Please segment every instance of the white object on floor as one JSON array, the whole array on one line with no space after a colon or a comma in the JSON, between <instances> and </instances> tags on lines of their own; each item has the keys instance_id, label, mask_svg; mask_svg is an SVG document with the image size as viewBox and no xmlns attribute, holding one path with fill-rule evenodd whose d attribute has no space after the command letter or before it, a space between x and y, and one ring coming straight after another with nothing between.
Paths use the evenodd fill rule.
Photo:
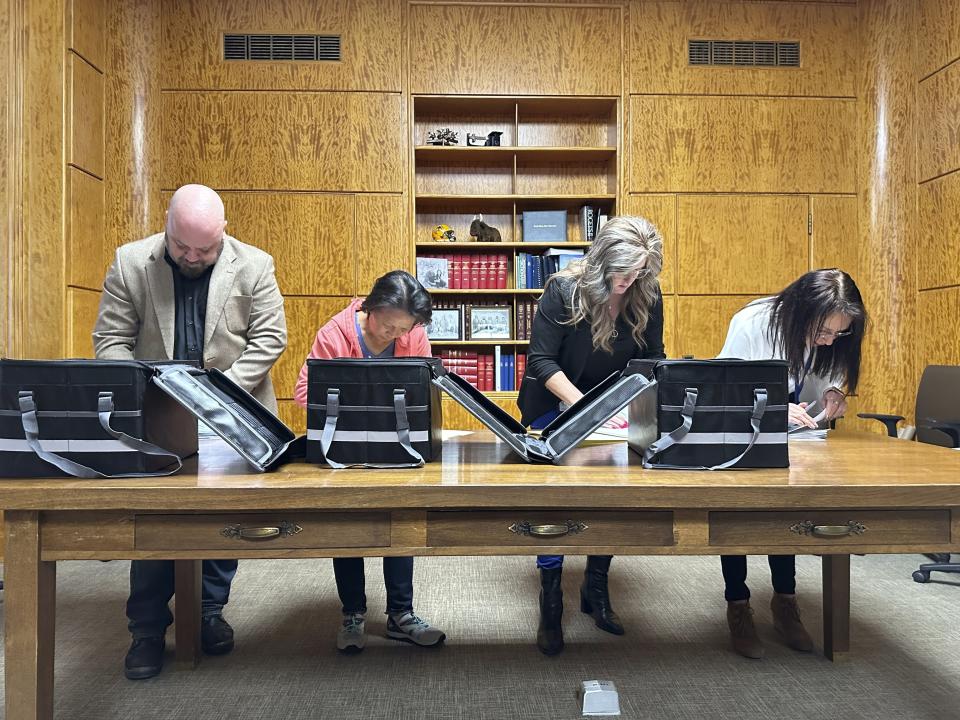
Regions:
<instances>
[{"instance_id":1,"label":"white object on floor","mask_svg":"<svg viewBox=\"0 0 960 720\"><path fill-rule=\"evenodd\" d=\"M620 716L618 692L613 682L605 680L582 681L582 715L587 716Z\"/></svg>"}]
</instances>

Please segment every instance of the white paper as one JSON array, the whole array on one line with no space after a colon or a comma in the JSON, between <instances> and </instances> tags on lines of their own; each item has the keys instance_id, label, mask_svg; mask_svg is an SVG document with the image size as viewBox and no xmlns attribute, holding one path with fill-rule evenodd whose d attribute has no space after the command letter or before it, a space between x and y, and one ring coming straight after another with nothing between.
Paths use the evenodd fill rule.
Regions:
<instances>
[{"instance_id":1,"label":"white paper","mask_svg":"<svg viewBox=\"0 0 960 720\"><path fill-rule=\"evenodd\" d=\"M605 680L582 681L582 697L583 703L582 710L583 716L619 716L620 712L618 695L614 682Z\"/></svg>"}]
</instances>

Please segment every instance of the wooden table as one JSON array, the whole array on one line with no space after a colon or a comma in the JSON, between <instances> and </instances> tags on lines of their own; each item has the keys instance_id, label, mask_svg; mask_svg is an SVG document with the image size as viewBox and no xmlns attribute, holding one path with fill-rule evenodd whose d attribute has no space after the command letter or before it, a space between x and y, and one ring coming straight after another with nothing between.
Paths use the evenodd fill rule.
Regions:
<instances>
[{"instance_id":1,"label":"wooden table","mask_svg":"<svg viewBox=\"0 0 960 720\"><path fill-rule=\"evenodd\" d=\"M712 472L644 471L623 444L583 447L569 454L562 466L527 465L486 432L444 442L442 462L411 470L332 470L292 463L271 474L252 474L236 453L210 440L201 446L200 458L186 474L161 480L5 480L0 483L0 507L6 508L6 717L10 720L52 718L56 561L71 559L176 559L177 563L176 644L178 662L195 663L199 641L199 557L267 558L404 555L627 554L821 554L823 558L823 651L832 659L849 650L849 554L856 553L960 552L960 452L870 435L836 434L827 442L792 442L790 469Z\"/></svg>"}]
</instances>

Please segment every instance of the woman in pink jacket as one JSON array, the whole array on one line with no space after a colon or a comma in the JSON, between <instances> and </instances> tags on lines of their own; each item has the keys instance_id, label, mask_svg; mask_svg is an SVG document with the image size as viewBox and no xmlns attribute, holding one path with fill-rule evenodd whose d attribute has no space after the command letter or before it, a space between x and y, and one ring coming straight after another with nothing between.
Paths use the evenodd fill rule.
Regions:
<instances>
[{"instance_id":1,"label":"woman in pink jacket","mask_svg":"<svg viewBox=\"0 0 960 720\"><path fill-rule=\"evenodd\" d=\"M318 331L308 358L363 358L430 357L431 349L424 326L430 323L432 312L430 296L415 278L405 271L395 270L379 278L366 298L353 300L348 307L335 316ZM446 635L413 613L413 557L385 557L382 563L387 596L387 637L424 646L439 645ZM344 618L338 633L337 646L341 652L359 653L365 646L365 624L366 602L363 558L337 558L333 560L338 593L343 605ZM297 403L305 407L307 402L307 364L303 363L294 394Z\"/></svg>"}]
</instances>

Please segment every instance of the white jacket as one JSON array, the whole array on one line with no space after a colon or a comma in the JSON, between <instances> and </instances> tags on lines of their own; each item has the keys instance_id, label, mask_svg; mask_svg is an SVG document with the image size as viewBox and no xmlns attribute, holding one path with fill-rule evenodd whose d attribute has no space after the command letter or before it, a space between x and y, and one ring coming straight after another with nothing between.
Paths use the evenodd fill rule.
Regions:
<instances>
[{"instance_id":1,"label":"white jacket","mask_svg":"<svg viewBox=\"0 0 960 720\"><path fill-rule=\"evenodd\" d=\"M769 326L773 297L755 300L739 311L732 317L724 345L717 358L735 358L747 360L785 360L784 354L779 348L775 348ZM811 402L815 400L820 403L826 390L840 385L835 379L820 377L811 372L807 374L802 387L800 401ZM789 390L791 394L795 389L798 379L791 373L789 377ZM814 414L823 409L821 405L816 408ZM806 358L811 351L808 347Z\"/></svg>"}]
</instances>

